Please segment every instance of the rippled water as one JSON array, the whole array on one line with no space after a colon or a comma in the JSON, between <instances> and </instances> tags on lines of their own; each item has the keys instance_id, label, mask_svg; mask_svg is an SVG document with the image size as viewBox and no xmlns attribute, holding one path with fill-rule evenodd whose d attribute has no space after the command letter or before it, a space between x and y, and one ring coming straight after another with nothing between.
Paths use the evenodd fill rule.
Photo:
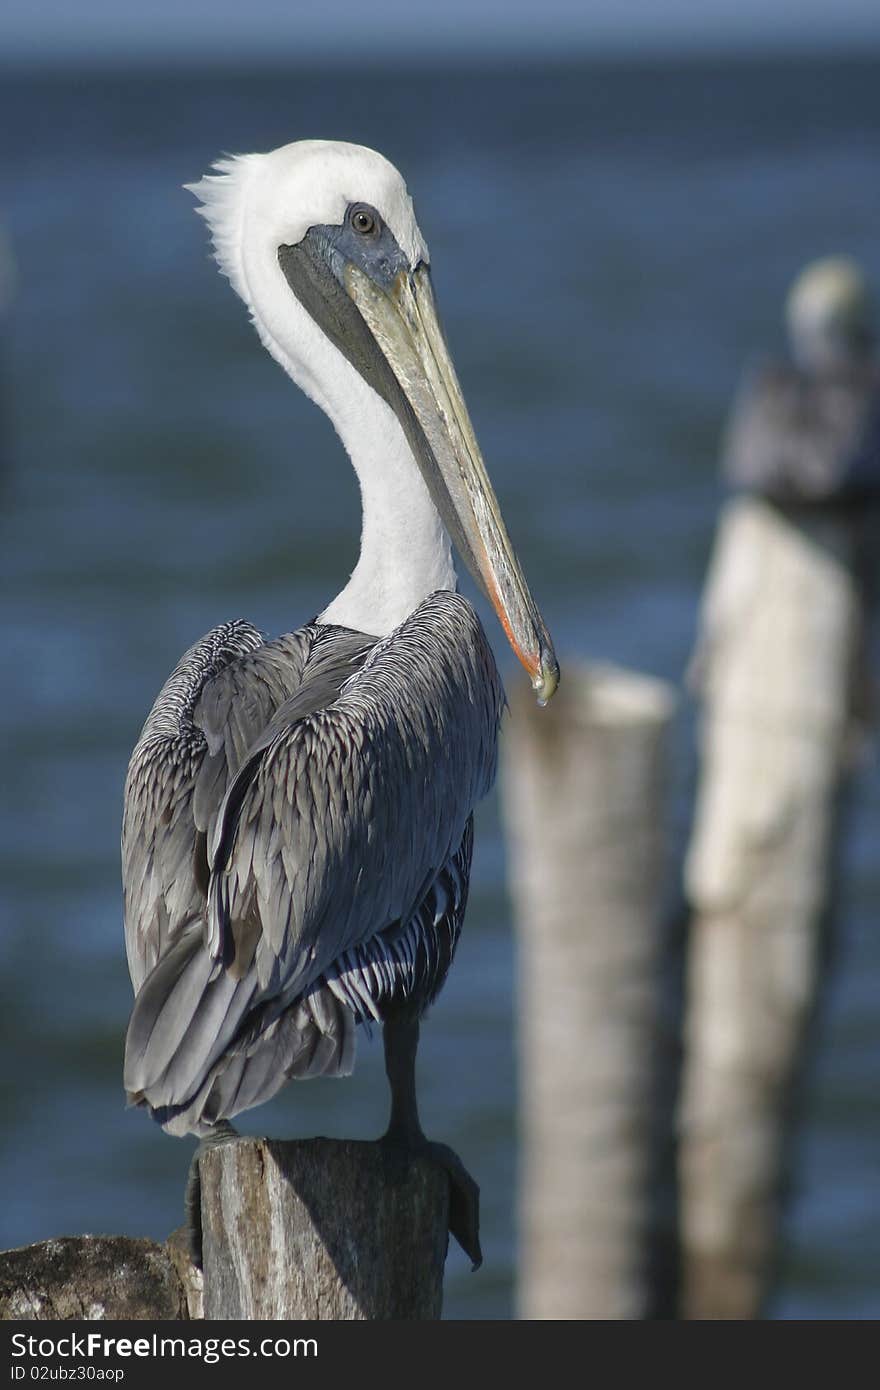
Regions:
<instances>
[{"instance_id":1,"label":"rippled water","mask_svg":"<svg viewBox=\"0 0 880 1390\"><path fill-rule=\"evenodd\" d=\"M878 277L880 82L867 64L428 72L296 71L275 74L6 77L0 93L1 212L17 266L17 293L2 321L0 535L3 593L2 1014L2 1246L85 1229L163 1235L178 1222L188 1148L123 1108L119 1064L130 998L121 937L118 849L121 786L128 754L157 689L185 646L216 622L240 614L275 632L299 625L335 593L355 560L358 519L355 485L334 434L261 351L236 298L215 273L183 183L201 174L215 155L319 134L380 147L406 172L432 253L439 299L473 418L523 559L562 654L608 657L678 680L686 662L718 498L714 465L719 426L744 359L779 343L779 304L790 279L808 257L845 248ZM777 1313L783 1316L868 1316L880 1312L876 1101L880 787L874 760L857 789L836 955L810 1090ZM496 805L481 808L471 907L456 969L422 1036L421 1090L428 1129L457 1147L483 1182L486 1264L474 1278L457 1252L450 1255L446 1316L503 1318L512 1312L516 1149L511 937ZM374 1135L384 1126L385 1082L377 1044L364 1046L355 1079L294 1087L250 1119L254 1133ZM692 771L683 721L673 806L681 825Z\"/></svg>"}]
</instances>

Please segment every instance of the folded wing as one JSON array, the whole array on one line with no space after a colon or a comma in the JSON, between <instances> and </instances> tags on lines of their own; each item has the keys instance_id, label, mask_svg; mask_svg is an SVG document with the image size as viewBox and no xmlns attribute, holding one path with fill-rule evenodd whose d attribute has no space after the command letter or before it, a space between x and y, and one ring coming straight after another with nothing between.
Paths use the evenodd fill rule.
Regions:
<instances>
[{"instance_id":1,"label":"folded wing","mask_svg":"<svg viewBox=\"0 0 880 1390\"><path fill-rule=\"evenodd\" d=\"M470 862L470 811L494 779L497 733L504 696L490 649L472 607L455 594L432 594L398 630L380 642L331 628L308 629L299 684L265 717L266 703L247 686L241 715L242 678L252 656L243 656L193 709L193 725L202 718L205 747L198 769L189 775L191 824L205 851L206 901L199 897L199 871L179 896L185 914L170 933L136 1001L126 1047L126 1087L134 1100L147 1103L168 1127L208 1122L262 1100L288 1076L350 1068L354 1021L378 1015L394 989L420 978L425 1005L442 982L461 920ZM168 824L186 822L182 809Z\"/></svg>"}]
</instances>

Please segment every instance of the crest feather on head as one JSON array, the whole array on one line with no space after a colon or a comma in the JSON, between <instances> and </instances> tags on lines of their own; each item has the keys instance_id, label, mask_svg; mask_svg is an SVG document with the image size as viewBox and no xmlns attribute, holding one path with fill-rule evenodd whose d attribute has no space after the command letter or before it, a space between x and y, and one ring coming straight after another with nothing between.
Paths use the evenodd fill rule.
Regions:
<instances>
[{"instance_id":1,"label":"crest feather on head","mask_svg":"<svg viewBox=\"0 0 880 1390\"><path fill-rule=\"evenodd\" d=\"M247 188L263 156L258 153L219 158L211 165L213 171L195 182L183 186L201 201L195 211L204 219L208 226L217 263L236 291L243 299L248 300L242 261L243 219Z\"/></svg>"}]
</instances>

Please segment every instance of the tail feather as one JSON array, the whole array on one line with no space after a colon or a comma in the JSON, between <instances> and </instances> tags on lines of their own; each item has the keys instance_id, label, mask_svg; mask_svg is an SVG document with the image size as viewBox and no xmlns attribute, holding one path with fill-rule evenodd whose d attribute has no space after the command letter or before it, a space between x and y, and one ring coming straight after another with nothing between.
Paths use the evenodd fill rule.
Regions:
<instances>
[{"instance_id":1,"label":"tail feather","mask_svg":"<svg viewBox=\"0 0 880 1390\"><path fill-rule=\"evenodd\" d=\"M132 1103L148 1106L154 1118L171 1134L205 1133L220 1119L229 1118L269 1099L291 1078L350 1074L354 1064L356 1015L323 984L279 1012L252 1005L257 982L234 979L226 970L219 971L204 945L201 923L194 923L149 975L135 1001L126 1041L124 1083Z\"/></svg>"},{"instance_id":2,"label":"tail feather","mask_svg":"<svg viewBox=\"0 0 880 1390\"><path fill-rule=\"evenodd\" d=\"M214 964L204 947L201 921L192 924L147 977L135 1000L126 1038L124 1081L126 1090L135 1097L144 1097L151 1103L175 1105L191 1096L238 1031L252 1001L257 984L253 979L236 980L224 971L214 975Z\"/></svg>"}]
</instances>

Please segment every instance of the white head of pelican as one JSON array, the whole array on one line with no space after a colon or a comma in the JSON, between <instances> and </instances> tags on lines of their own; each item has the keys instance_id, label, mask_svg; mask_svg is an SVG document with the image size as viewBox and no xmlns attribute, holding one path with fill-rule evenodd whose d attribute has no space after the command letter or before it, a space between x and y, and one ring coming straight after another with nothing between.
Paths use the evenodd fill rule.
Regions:
<instances>
[{"instance_id":1,"label":"white head of pelican","mask_svg":"<svg viewBox=\"0 0 880 1390\"><path fill-rule=\"evenodd\" d=\"M789 291L786 302L786 320L793 357L799 368L808 371L831 370L865 362L870 358L874 343L872 299L867 279L860 266L849 256L827 256L811 263L800 272Z\"/></svg>"}]
</instances>

